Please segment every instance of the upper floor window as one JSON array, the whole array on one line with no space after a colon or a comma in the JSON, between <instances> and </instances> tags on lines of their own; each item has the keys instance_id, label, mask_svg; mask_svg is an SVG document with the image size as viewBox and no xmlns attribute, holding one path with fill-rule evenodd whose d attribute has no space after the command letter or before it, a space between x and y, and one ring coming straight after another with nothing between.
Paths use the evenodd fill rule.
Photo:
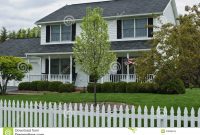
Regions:
<instances>
[{"instance_id":1,"label":"upper floor window","mask_svg":"<svg viewBox=\"0 0 200 135\"><path fill-rule=\"evenodd\" d=\"M147 27L148 23L147 25L147 19L135 19L136 33L136 37L146 37L147 35Z\"/></svg>"},{"instance_id":2,"label":"upper floor window","mask_svg":"<svg viewBox=\"0 0 200 135\"><path fill-rule=\"evenodd\" d=\"M147 27L148 23L147 18L143 18L141 19L135 19L123 20L122 30L123 32L123 37L126 38L144 37L147 37L148 36L147 31L148 28Z\"/></svg>"},{"instance_id":3,"label":"upper floor window","mask_svg":"<svg viewBox=\"0 0 200 135\"><path fill-rule=\"evenodd\" d=\"M60 41L60 25L52 25L51 28L51 41Z\"/></svg>"},{"instance_id":4,"label":"upper floor window","mask_svg":"<svg viewBox=\"0 0 200 135\"><path fill-rule=\"evenodd\" d=\"M51 42L67 41L71 41L72 34L72 30L71 26L61 25L52 25L51 28Z\"/></svg>"}]
</instances>

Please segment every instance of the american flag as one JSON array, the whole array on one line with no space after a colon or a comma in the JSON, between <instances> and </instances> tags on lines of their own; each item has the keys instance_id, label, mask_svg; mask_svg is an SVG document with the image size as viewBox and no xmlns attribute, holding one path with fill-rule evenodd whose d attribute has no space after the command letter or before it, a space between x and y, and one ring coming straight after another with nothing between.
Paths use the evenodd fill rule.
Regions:
<instances>
[{"instance_id":1,"label":"american flag","mask_svg":"<svg viewBox=\"0 0 200 135\"><path fill-rule=\"evenodd\" d=\"M133 59L128 59L125 63L125 65L131 65L135 64L135 60L132 58Z\"/></svg>"}]
</instances>

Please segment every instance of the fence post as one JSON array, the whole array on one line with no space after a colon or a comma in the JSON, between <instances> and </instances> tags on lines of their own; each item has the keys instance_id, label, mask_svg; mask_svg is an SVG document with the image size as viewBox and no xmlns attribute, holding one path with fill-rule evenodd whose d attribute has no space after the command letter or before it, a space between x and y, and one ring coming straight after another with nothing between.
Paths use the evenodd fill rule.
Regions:
<instances>
[{"instance_id":1,"label":"fence post","mask_svg":"<svg viewBox=\"0 0 200 135\"><path fill-rule=\"evenodd\" d=\"M100 120L99 113L100 109L99 104L97 104L96 109L96 127L97 129L100 125L99 120L100 122L99 118Z\"/></svg>"},{"instance_id":2,"label":"fence post","mask_svg":"<svg viewBox=\"0 0 200 135\"><path fill-rule=\"evenodd\" d=\"M138 125L136 126L141 127L142 123L141 119L142 113L141 106L139 106L138 109Z\"/></svg>"},{"instance_id":3,"label":"fence post","mask_svg":"<svg viewBox=\"0 0 200 135\"><path fill-rule=\"evenodd\" d=\"M9 99L8 104L8 127L11 127L11 110L12 112L11 105L11 101Z\"/></svg>"},{"instance_id":4,"label":"fence post","mask_svg":"<svg viewBox=\"0 0 200 135\"><path fill-rule=\"evenodd\" d=\"M148 117L147 119L148 115L148 109L146 105L144 108L144 128L148 127Z\"/></svg>"},{"instance_id":5,"label":"fence post","mask_svg":"<svg viewBox=\"0 0 200 135\"><path fill-rule=\"evenodd\" d=\"M77 103L75 103L74 108L74 126L76 129L77 125L77 121L78 123L77 118Z\"/></svg>"},{"instance_id":6,"label":"fence post","mask_svg":"<svg viewBox=\"0 0 200 135\"><path fill-rule=\"evenodd\" d=\"M130 127L129 120L129 108L127 104L125 111L126 112L125 116L126 114L125 119L125 126L126 128Z\"/></svg>"},{"instance_id":7,"label":"fence post","mask_svg":"<svg viewBox=\"0 0 200 135\"><path fill-rule=\"evenodd\" d=\"M90 127L94 127L94 108L93 103L90 107L90 114L89 112L90 116ZM89 124L88 125L89 127Z\"/></svg>"},{"instance_id":8,"label":"fence post","mask_svg":"<svg viewBox=\"0 0 200 135\"><path fill-rule=\"evenodd\" d=\"M175 108L171 107L170 114L170 127L173 128L174 126L174 109Z\"/></svg>"},{"instance_id":9,"label":"fence post","mask_svg":"<svg viewBox=\"0 0 200 135\"><path fill-rule=\"evenodd\" d=\"M112 106L108 105L107 112L107 127L110 128L111 126L111 107Z\"/></svg>"},{"instance_id":10,"label":"fence post","mask_svg":"<svg viewBox=\"0 0 200 135\"><path fill-rule=\"evenodd\" d=\"M178 107L177 114L177 127L180 128L181 126L181 111L180 107Z\"/></svg>"},{"instance_id":11,"label":"fence post","mask_svg":"<svg viewBox=\"0 0 200 135\"><path fill-rule=\"evenodd\" d=\"M188 112L187 108L184 108L184 127L188 127Z\"/></svg>"},{"instance_id":12,"label":"fence post","mask_svg":"<svg viewBox=\"0 0 200 135\"><path fill-rule=\"evenodd\" d=\"M191 113L191 128L194 128L195 126L195 121L194 120L195 116L195 112L193 107L192 106Z\"/></svg>"},{"instance_id":13,"label":"fence post","mask_svg":"<svg viewBox=\"0 0 200 135\"><path fill-rule=\"evenodd\" d=\"M17 126L15 125L15 119L16 117L15 117L15 110L16 110L16 107L15 107L15 101L14 100L12 101L12 127L15 128ZM1 122L0 122L0 127L1 127ZM1 108L1 105L0 105L0 108ZM1 119L1 116L0 116L0 119ZM0 113L2 112L0 111ZM1 103L0 103L1 104ZM0 109L1 110L1 109ZM1 115L1 114L0 114Z\"/></svg>"},{"instance_id":14,"label":"fence post","mask_svg":"<svg viewBox=\"0 0 200 135\"><path fill-rule=\"evenodd\" d=\"M136 107L132 106L131 111L131 121L132 127L135 127L135 108Z\"/></svg>"},{"instance_id":15,"label":"fence post","mask_svg":"<svg viewBox=\"0 0 200 135\"><path fill-rule=\"evenodd\" d=\"M198 110L198 127L200 127L200 107Z\"/></svg>"}]
</instances>

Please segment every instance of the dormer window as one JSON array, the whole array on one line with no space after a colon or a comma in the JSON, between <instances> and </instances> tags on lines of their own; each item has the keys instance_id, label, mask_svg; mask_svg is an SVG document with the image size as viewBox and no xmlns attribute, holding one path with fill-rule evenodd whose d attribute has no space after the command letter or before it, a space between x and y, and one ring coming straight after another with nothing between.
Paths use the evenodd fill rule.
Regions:
<instances>
[{"instance_id":1,"label":"dormer window","mask_svg":"<svg viewBox=\"0 0 200 135\"><path fill-rule=\"evenodd\" d=\"M70 26L62 25L61 28L61 38L62 36L61 40L64 41L71 41L72 35L72 27Z\"/></svg>"},{"instance_id":2,"label":"dormer window","mask_svg":"<svg viewBox=\"0 0 200 135\"><path fill-rule=\"evenodd\" d=\"M60 41L60 25L52 25L51 28L51 41L53 42Z\"/></svg>"}]
</instances>

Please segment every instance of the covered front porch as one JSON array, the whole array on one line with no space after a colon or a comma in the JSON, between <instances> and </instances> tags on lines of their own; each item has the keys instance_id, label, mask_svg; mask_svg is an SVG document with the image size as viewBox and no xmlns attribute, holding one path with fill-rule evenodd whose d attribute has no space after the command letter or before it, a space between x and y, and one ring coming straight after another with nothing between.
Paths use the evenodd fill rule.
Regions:
<instances>
[{"instance_id":1,"label":"covered front porch","mask_svg":"<svg viewBox=\"0 0 200 135\"><path fill-rule=\"evenodd\" d=\"M80 66L75 64L74 59L72 54L60 54L56 53L58 54L31 54L27 55L27 62L31 64L33 68L33 70L26 74L26 75L22 81L22 82L43 81L60 81L64 83L73 83L78 87L87 87L87 86L89 82L93 82L92 77L89 76L82 71L81 70ZM134 63L134 59L142 55L142 53L137 51L133 52L116 52L118 60L110 64L110 68L109 72L105 76L98 80L98 83L111 82L139 82L140 80L136 73L136 69ZM154 79L154 75L147 75L147 76L144 81L150 82ZM16 86L21 82L11 81L10 81L9 84L11 86Z\"/></svg>"}]
</instances>

